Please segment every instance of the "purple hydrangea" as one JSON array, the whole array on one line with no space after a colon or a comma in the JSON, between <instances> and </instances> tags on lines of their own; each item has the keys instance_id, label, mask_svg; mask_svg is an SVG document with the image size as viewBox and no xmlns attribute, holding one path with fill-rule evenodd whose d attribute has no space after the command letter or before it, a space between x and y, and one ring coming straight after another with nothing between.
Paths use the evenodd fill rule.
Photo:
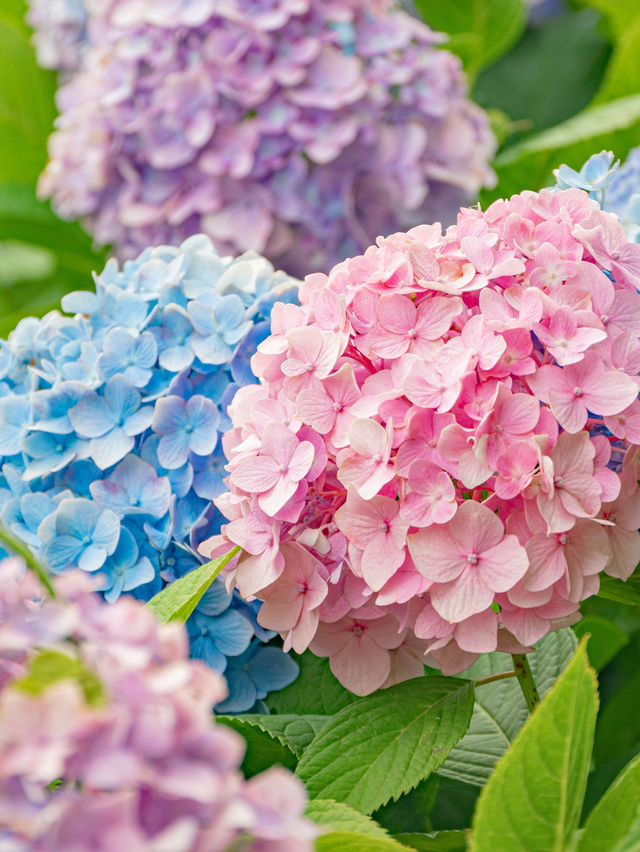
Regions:
<instances>
[{"instance_id":1,"label":"purple hydrangea","mask_svg":"<svg viewBox=\"0 0 640 852\"><path fill-rule=\"evenodd\" d=\"M486 114L470 101L458 57L438 47L443 38L387 0L202 0L178 3L173 0L87 0L86 41L79 68L57 94L60 113L50 144L50 161L40 181L40 191L65 218L81 217L99 244L113 244L120 257L131 257L148 244L177 243L195 232L206 232L222 253L256 249L293 275L329 268L336 262L362 251L378 237L422 221L454 221L459 205L494 178L487 164L496 146ZM212 335L198 328L202 346Z\"/></svg>"},{"instance_id":2,"label":"purple hydrangea","mask_svg":"<svg viewBox=\"0 0 640 852\"><path fill-rule=\"evenodd\" d=\"M52 312L40 320L26 318L0 347L0 520L58 575L74 567L103 577L103 595L111 603L127 592L145 600L202 562L196 551L201 540L219 531L221 519L211 501L222 492L225 460L218 436L230 426L226 408L238 387L255 380L248 363L259 342L269 334L269 316L275 299L296 300L298 283L252 252L236 259L218 256L207 237L196 235L179 247L150 248L121 268L112 260L96 279L96 289L65 295L62 307L76 316ZM240 712L296 678L297 664L278 649L262 645L275 635L256 624L257 603L244 602L237 593L227 594L219 579L188 622L192 653L226 675L230 686L224 711ZM248 688L245 667L228 665L228 660L247 655L261 671L259 688Z\"/></svg>"},{"instance_id":3,"label":"purple hydrangea","mask_svg":"<svg viewBox=\"0 0 640 852\"><path fill-rule=\"evenodd\" d=\"M90 591L91 582L87 575L73 573L54 579L56 598L52 600L18 558L0 561L0 848L33 852L58 852L62 850L170 850L174 852L229 852L240 848L260 852L312 852L316 830L304 816L306 794L302 783L289 771L275 767L246 781L239 770L245 745L237 733L214 721L209 706L226 698L223 678L200 662L188 660L186 631L175 623L161 626L140 602L124 597L111 607Z\"/></svg>"},{"instance_id":4,"label":"purple hydrangea","mask_svg":"<svg viewBox=\"0 0 640 852\"><path fill-rule=\"evenodd\" d=\"M65 74L76 71L80 64L82 53L86 45L86 32L87 12L83 0L29 0L27 20L34 30L34 42L39 63L45 68L57 70Z\"/></svg>"}]
</instances>

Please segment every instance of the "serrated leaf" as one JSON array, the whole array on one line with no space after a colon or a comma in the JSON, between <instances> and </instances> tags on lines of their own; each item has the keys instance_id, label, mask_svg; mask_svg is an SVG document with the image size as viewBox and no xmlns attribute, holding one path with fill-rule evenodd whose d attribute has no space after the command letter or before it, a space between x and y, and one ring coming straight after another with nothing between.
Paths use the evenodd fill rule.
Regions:
<instances>
[{"instance_id":1,"label":"serrated leaf","mask_svg":"<svg viewBox=\"0 0 640 852\"><path fill-rule=\"evenodd\" d=\"M576 848L576 852L614 852L633 830L640 819L640 755L630 762L614 782L588 817L582 834Z\"/></svg>"},{"instance_id":2,"label":"serrated leaf","mask_svg":"<svg viewBox=\"0 0 640 852\"><path fill-rule=\"evenodd\" d=\"M509 751L504 755L481 793L474 816L471 848L473 852L566 852L573 834L578 826L590 762L598 703L596 676L588 664L584 640L569 665L521 730Z\"/></svg>"},{"instance_id":3,"label":"serrated leaf","mask_svg":"<svg viewBox=\"0 0 640 852\"><path fill-rule=\"evenodd\" d=\"M325 799L313 799L308 804L306 816L318 825L329 829L334 832L345 831L385 838L389 836L388 832L371 818L343 803Z\"/></svg>"},{"instance_id":4,"label":"serrated leaf","mask_svg":"<svg viewBox=\"0 0 640 852\"><path fill-rule=\"evenodd\" d=\"M216 716L217 721L231 728L241 735L246 743L246 752L241 768L244 775L249 778L265 770L271 766L280 765L291 770L295 769L297 758L293 751L268 733L258 727L237 721L237 717L229 716Z\"/></svg>"},{"instance_id":5,"label":"serrated leaf","mask_svg":"<svg viewBox=\"0 0 640 852\"><path fill-rule=\"evenodd\" d=\"M375 693L345 708L335 715L315 738L305 752L296 771L305 782L311 796L315 798L329 798L346 803L367 814L410 790L442 764L453 745L461 738L468 726L473 706L473 683L455 678L430 676L414 679Z\"/></svg>"},{"instance_id":6,"label":"serrated leaf","mask_svg":"<svg viewBox=\"0 0 640 852\"><path fill-rule=\"evenodd\" d=\"M467 832L460 830L454 830L450 831L442 831L425 834L410 833L394 835L394 837L405 845L419 852L464 852L467 848Z\"/></svg>"},{"instance_id":7,"label":"serrated leaf","mask_svg":"<svg viewBox=\"0 0 640 852\"><path fill-rule=\"evenodd\" d=\"M482 68L491 64L509 49L523 33L526 22L526 9L522 0L448 0L416 0L416 6L421 15L433 29L450 35L446 47L461 57L466 71L473 79Z\"/></svg>"},{"instance_id":8,"label":"serrated leaf","mask_svg":"<svg viewBox=\"0 0 640 852\"><path fill-rule=\"evenodd\" d=\"M321 835L316 840L316 852L407 852L408 848L391 837L373 837L367 834L343 831L339 831Z\"/></svg>"},{"instance_id":9,"label":"serrated leaf","mask_svg":"<svg viewBox=\"0 0 640 852\"><path fill-rule=\"evenodd\" d=\"M243 733L241 726L251 726L256 727L290 749L299 758L315 736L326 724L330 717L316 715L272 714L240 714L230 717L218 717L219 720L233 719L235 729Z\"/></svg>"},{"instance_id":10,"label":"serrated leaf","mask_svg":"<svg viewBox=\"0 0 640 852\"><path fill-rule=\"evenodd\" d=\"M633 575L625 581L605 575L601 575L598 596L610 600L630 606L636 607L640 606L640 575L637 568Z\"/></svg>"},{"instance_id":11,"label":"serrated leaf","mask_svg":"<svg viewBox=\"0 0 640 852\"><path fill-rule=\"evenodd\" d=\"M100 682L93 672L80 661L60 652L51 650L46 650L39 653L30 660L26 675L14 682L14 687L31 695L41 695L50 686L61 681L70 679L78 683L83 691L88 705L97 706L104 702L104 692Z\"/></svg>"},{"instance_id":12,"label":"serrated leaf","mask_svg":"<svg viewBox=\"0 0 640 852\"><path fill-rule=\"evenodd\" d=\"M630 149L635 146L640 135L640 93L601 105L588 108L564 122L505 149L494 161L493 166L498 175L498 183L495 189L482 191L481 202L485 204L499 197L506 197L526 189L536 190L554 183L552 170L563 163L579 169L592 153L604 149L613 150L617 157L624 158Z\"/></svg>"},{"instance_id":13,"label":"serrated leaf","mask_svg":"<svg viewBox=\"0 0 640 852\"><path fill-rule=\"evenodd\" d=\"M476 700L469 729L461 740L452 750L444 765L438 770L438 774L473 785L484 786L495 766L508 749L529 715L521 690L515 677L482 685L476 686ZM536 650L528 656L534 678L541 697L546 694L572 657L577 644L575 636L569 628L547 634L538 644ZM478 680L513 669L511 655L496 652L484 655L464 675Z\"/></svg>"},{"instance_id":14,"label":"serrated leaf","mask_svg":"<svg viewBox=\"0 0 640 852\"><path fill-rule=\"evenodd\" d=\"M585 617L574 626L573 630L579 638L589 634L587 649L590 663L598 672L602 670L629 642L629 635L616 624L610 620L600 616L593 615Z\"/></svg>"},{"instance_id":15,"label":"serrated leaf","mask_svg":"<svg viewBox=\"0 0 640 852\"><path fill-rule=\"evenodd\" d=\"M166 623L172 621L178 621L185 623L194 610L208 588L222 570L241 549L236 547L224 555L204 564L167 586L152 598L147 605L155 614L160 623Z\"/></svg>"},{"instance_id":16,"label":"serrated leaf","mask_svg":"<svg viewBox=\"0 0 640 852\"><path fill-rule=\"evenodd\" d=\"M332 715L345 707L360 700L343 687L331 672L328 659L316 657L308 651L301 655L290 654L300 667L300 673L297 679L287 687L269 695L267 701L270 710L278 714L315 715Z\"/></svg>"}]
</instances>

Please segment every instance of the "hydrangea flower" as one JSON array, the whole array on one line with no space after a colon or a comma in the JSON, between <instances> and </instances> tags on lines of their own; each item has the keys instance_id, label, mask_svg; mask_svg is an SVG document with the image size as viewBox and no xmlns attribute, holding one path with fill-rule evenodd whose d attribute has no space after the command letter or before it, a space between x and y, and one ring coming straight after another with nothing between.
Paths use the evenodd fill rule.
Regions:
<instances>
[{"instance_id":1,"label":"hydrangea flower","mask_svg":"<svg viewBox=\"0 0 640 852\"><path fill-rule=\"evenodd\" d=\"M578 188L524 193L481 209L462 209L454 226L425 225L381 239L363 254L304 280L300 306L275 304L271 332L250 362L261 384L240 389L229 408L234 427L223 436L229 491L214 501L229 522L200 548L205 555L226 551L232 542L244 550L226 570L228 586L264 601L257 620L285 637L285 646L329 657L333 674L358 695L422 673L425 660L451 674L465 669L482 653L496 650L523 653L549 631L576 621L580 601L598 591L600 572L627 579L640 559L639 417L640 317L640 245L628 242L621 223ZM582 175L600 189L601 171L589 168Z\"/></svg>"},{"instance_id":2,"label":"hydrangea flower","mask_svg":"<svg viewBox=\"0 0 640 852\"><path fill-rule=\"evenodd\" d=\"M219 529L221 517L210 501L223 491L224 458L218 436L231 425L225 410L238 386L254 380L248 362L258 343L268 335L271 306L276 298L297 299L297 283L251 252L237 259L219 257L206 236L192 237L179 248L161 247L147 250L121 268L111 260L91 291L70 293L63 300L63 308L76 316L52 312L41 320L25 319L0 347L0 519L58 574L72 567L103 575L105 598L112 603L126 591L145 599L201 563L195 549L204 536ZM275 635L257 626L254 605L227 593L219 580L188 622L193 654L222 672L232 657L261 654L259 643ZM226 709L247 710L272 687L279 688L296 677L297 665L275 648L282 660L261 672L260 689L247 689L242 667L231 669Z\"/></svg>"},{"instance_id":3,"label":"hydrangea flower","mask_svg":"<svg viewBox=\"0 0 640 852\"><path fill-rule=\"evenodd\" d=\"M158 625L151 612L134 599L124 597L110 607L91 591L91 579L85 574L70 573L54 579L56 598L51 600L18 558L0 561L0 844L2 848L51 852L63 849L165 849L180 852L245 849L257 852L312 852L316 829L304 816L307 795L301 782L287 770L275 767L246 781L239 770L245 743L234 731L214 721L209 707L226 699L223 677L198 661L189 660L186 632L179 624ZM38 666L53 659L59 678L38 679ZM276 648L264 648L260 652L278 652Z\"/></svg>"},{"instance_id":4,"label":"hydrangea flower","mask_svg":"<svg viewBox=\"0 0 640 852\"><path fill-rule=\"evenodd\" d=\"M177 4L171 0L85 0L84 49L75 51L79 66L58 93L60 116L50 143L50 161L40 181L40 191L64 218L81 218L99 244L112 244L121 258L135 256L144 246L178 242L195 233L206 232L221 252L258 251L294 275L329 267L343 258L361 252L377 236L431 217L452 220L459 205L494 179L488 165L496 145L486 114L469 100L459 58L438 47L443 38L387 0L295 0L272 2L203 0L196 4ZM32 0L32 19L40 46L58 37L40 0ZM209 331L198 329L200 346L216 343ZM212 316L203 313L202 322L209 328Z\"/></svg>"}]
</instances>

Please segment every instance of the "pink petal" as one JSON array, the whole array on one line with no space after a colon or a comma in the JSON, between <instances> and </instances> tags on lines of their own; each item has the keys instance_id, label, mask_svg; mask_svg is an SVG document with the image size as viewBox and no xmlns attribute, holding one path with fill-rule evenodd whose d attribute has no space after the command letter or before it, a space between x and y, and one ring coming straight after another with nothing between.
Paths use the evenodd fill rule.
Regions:
<instances>
[{"instance_id":1,"label":"pink petal","mask_svg":"<svg viewBox=\"0 0 640 852\"><path fill-rule=\"evenodd\" d=\"M364 633L357 642L353 642L334 655L330 656L330 668L335 677L350 691L359 696L367 695L381 687L389 675L391 665L390 652L381 648Z\"/></svg>"},{"instance_id":2,"label":"pink petal","mask_svg":"<svg viewBox=\"0 0 640 852\"><path fill-rule=\"evenodd\" d=\"M493 601L494 593L484 582L476 566L468 565L457 579L448 583L434 585L429 592L432 604L438 613L446 620L453 623L459 622L487 609Z\"/></svg>"},{"instance_id":3,"label":"pink petal","mask_svg":"<svg viewBox=\"0 0 640 852\"><path fill-rule=\"evenodd\" d=\"M466 554L474 553L480 554L496 545L504 538L504 525L491 509L472 500L467 500L459 508L449 527L452 536L458 542L462 551Z\"/></svg>"},{"instance_id":4,"label":"pink petal","mask_svg":"<svg viewBox=\"0 0 640 852\"><path fill-rule=\"evenodd\" d=\"M428 527L406 537L410 554L418 571L426 578L442 584L458 577L464 569L466 562L465 554L461 550L460 546L452 537L449 531L449 527Z\"/></svg>"},{"instance_id":5,"label":"pink petal","mask_svg":"<svg viewBox=\"0 0 640 852\"><path fill-rule=\"evenodd\" d=\"M491 549L482 552L478 565L485 583L497 592L504 592L513 587L521 578L526 573L529 563L526 550L520 544L515 535L506 535L501 542Z\"/></svg>"},{"instance_id":6,"label":"pink petal","mask_svg":"<svg viewBox=\"0 0 640 852\"><path fill-rule=\"evenodd\" d=\"M281 475L277 462L270 455L263 455L248 459L239 463L234 469L230 476L231 482L238 487L247 492L260 493L267 491L277 483Z\"/></svg>"}]
</instances>

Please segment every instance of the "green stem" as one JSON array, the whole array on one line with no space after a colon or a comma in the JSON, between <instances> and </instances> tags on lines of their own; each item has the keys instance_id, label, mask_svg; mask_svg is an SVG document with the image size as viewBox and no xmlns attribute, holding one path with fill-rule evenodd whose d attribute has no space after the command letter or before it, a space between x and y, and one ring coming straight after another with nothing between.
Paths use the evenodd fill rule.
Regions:
<instances>
[{"instance_id":1,"label":"green stem","mask_svg":"<svg viewBox=\"0 0 640 852\"><path fill-rule=\"evenodd\" d=\"M22 542L4 527L0 526L0 540L19 556L23 558L28 568L36 574L52 598L57 596L45 569Z\"/></svg>"},{"instance_id":2,"label":"green stem","mask_svg":"<svg viewBox=\"0 0 640 852\"><path fill-rule=\"evenodd\" d=\"M504 679L513 677L517 676L516 671L509 671L490 676L482 679L475 680L475 687L487 684Z\"/></svg>"},{"instance_id":3,"label":"green stem","mask_svg":"<svg viewBox=\"0 0 640 852\"><path fill-rule=\"evenodd\" d=\"M526 654L512 654L513 663L515 672L530 714L540 702L540 698Z\"/></svg>"}]
</instances>

